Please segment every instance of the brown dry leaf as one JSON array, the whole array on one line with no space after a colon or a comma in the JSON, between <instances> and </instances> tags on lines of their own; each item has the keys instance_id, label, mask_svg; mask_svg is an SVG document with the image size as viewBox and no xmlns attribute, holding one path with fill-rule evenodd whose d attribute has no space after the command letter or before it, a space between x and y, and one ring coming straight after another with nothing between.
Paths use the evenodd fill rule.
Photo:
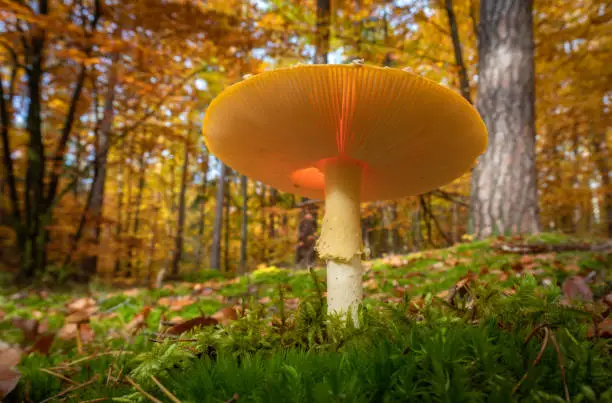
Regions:
<instances>
[{"instance_id":1,"label":"brown dry leaf","mask_svg":"<svg viewBox=\"0 0 612 403\"><path fill-rule=\"evenodd\" d=\"M12 319L12 325L23 331L24 337L25 342L32 342L36 340L39 333L38 330L39 322L35 319L25 319L20 317L16 317Z\"/></svg>"},{"instance_id":2,"label":"brown dry leaf","mask_svg":"<svg viewBox=\"0 0 612 403\"><path fill-rule=\"evenodd\" d=\"M376 279L373 278L364 282L363 283L363 287L371 291L377 290L379 287L377 282Z\"/></svg>"},{"instance_id":3,"label":"brown dry leaf","mask_svg":"<svg viewBox=\"0 0 612 403\"><path fill-rule=\"evenodd\" d=\"M5 366L10 368L16 366L20 362L22 353L20 349L14 348L8 348L0 351L0 365Z\"/></svg>"},{"instance_id":4,"label":"brown dry leaf","mask_svg":"<svg viewBox=\"0 0 612 403\"><path fill-rule=\"evenodd\" d=\"M15 369L12 369L13 365L8 365L2 361L2 355L0 355L0 399L5 398L8 394L14 390L18 383L21 377L21 373Z\"/></svg>"},{"instance_id":5,"label":"brown dry leaf","mask_svg":"<svg viewBox=\"0 0 612 403\"><path fill-rule=\"evenodd\" d=\"M566 297L570 300L581 299L584 301L593 301L593 296L592 292L589 287L585 282L584 278L579 276L571 276L565 280L562 286L563 291Z\"/></svg>"},{"instance_id":6,"label":"brown dry leaf","mask_svg":"<svg viewBox=\"0 0 612 403\"><path fill-rule=\"evenodd\" d=\"M0 310L0 320L3 320L6 315L6 313L4 311Z\"/></svg>"},{"instance_id":7,"label":"brown dry leaf","mask_svg":"<svg viewBox=\"0 0 612 403\"><path fill-rule=\"evenodd\" d=\"M284 300L284 304L286 309L293 310L298 308L300 300L296 297L297 298L289 298Z\"/></svg>"},{"instance_id":8,"label":"brown dry leaf","mask_svg":"<svg viewBox=\"0 0 612 403\"><path fill-rule=\"evenodd\" d=\"M405 279L416 277L422 277L425 275L421 272L410 272L403 275L404 280Z\"/></svg>"},{"instance_id":9,"label":"brown dry leaf","mask_svg":"<svg viewBox=\"0 0 612 403\"><path fill-rule=\"evenodd\" d=\"M271 302L271 298L268 296L266 296L261 298L257 301L261 304L267 304Z\"/></svg>"},{"instance_id":10,"label":"brown dry leaf","mask_svg":"<svg viewBox=\"0 0 612 403\"><path fill-rule=\"evenodd\" d=\"M612 309L612 293L610 293L608 294L602 298L603 302L611 309Z\"/></svg>"},{"instance_id":11,"label":"brown dry leaf","mask_svg":"<svg viewBox=\"0 0 612 403\"><path fill-rule=\"evenodd\" d=\"M221 309L217 312L215 314L211 315L211 318L215 319L220 323L223 325L227 325L230 322L238 319L236 311L232 308L230 307L226 307Z\"/></svg>"},{"instance_id":12,"label":"brown dry leaf","mask_svg":"<svg viewBox=\"0 0 612 403\"><path fill-rule=\"evenodd\" d=\"M405 286L399 286L394 288L393 290L393 294L397 297L402 297L407 293L409 286L407 285L403 285Z\"/></svg>"},{"instance_id":13,"label":"brown dry leaf","mask_svg":"<svg viewBox=\"0 0 612 403\"><path fill-rule=\"evenodd\" d=\"M33 352L37 352L42 355L48 355L52 345L55 338L55 334L51 333L45 334L40 336L36 342L28 350L29 353Z\"/></svg>"},{"instance_id":14,"label":"brown dry leaf","mask_svg":"<svg viewBox=\"0 0 612 403\"><path fill-rule=\"evenodd\" d=\"M598 325L599 337L604 338L612 338L612 318L609 317L605 319ZM591 338L595 337L595 329L593 324L591 324L588 329L587 338Z\"/></svg>"},{"instance_id":15,"label":"brown dry leaf","mask_svg":"<svg viewBox=\"0 0 612 403\"><path fill-rule=\"evenodd\" d=\"M213 326L220 322L216 319L211 317L205 316L200 316L202 317L197 317L178 324L171 327L166 331L166 334L175 335L179 335L193 329L197 327L206 326Z\"/></svg>"},{"instance_id":16,"label":"brown dry leaf","mask_svg":"<svg viewBox=\"0 0 612 403\"><path fill-rule=\"evenodd\" d=\"M182 297L173 298L171 297L165 297L158 300L158 305L166 306L169 307L171 311L178 311L182 309L187 306L194 304L198 300L190 296L184 296Z\"/></svg>"},{"instance_id":17,"label":"brown dry leaf","mask_svg":"<svg viewBox=\"0 0 612 403\"><path fill-rule=\"evenodd\" d=\"M123 295L130 297L134 297L139 295L141 293L141 289L137 288L133 288L123 291Z\"/></svg>"},{"instance_id":18,"label":"brown dry leaf","mask_svg":"<svg viewBox=\"0 0 612 403\"><path fill-rule=\"evenodd\" d=\"M424 306L425 302L425 298L422 296L416 296L411 299L409 303L409 311L412 313L417 313Z\"/></svg>"},{"instance_id":19,"label":"brown dry leaf","mask_svg":"<svg viewBox=\"0 0 612 403\"><path fill-rule=\"evenodd\" d=\"M147 318L151 311L151 308L148 306L146 306L126 325L125 330L130 333L134 334L146 325Z\"/></svg>"},{"instance_id":20,"label":"brown dry leaf","mask_svg":"<svg viewBox=\"0 0 612 403\"><path fill-rule=\"evenodd\" d=\"M576 264L569 264L567 265L562 265L562 269L566 272L571 273L577 273L581 271L581 268Z\"/></svg>"}]
</instances>

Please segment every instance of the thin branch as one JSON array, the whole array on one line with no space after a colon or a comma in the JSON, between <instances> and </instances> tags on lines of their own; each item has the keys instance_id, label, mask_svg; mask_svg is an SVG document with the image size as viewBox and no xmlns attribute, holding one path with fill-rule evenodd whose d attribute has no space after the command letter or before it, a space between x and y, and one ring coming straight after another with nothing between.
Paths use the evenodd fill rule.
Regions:
<instances>
[{"instance_id":1,"label":"thin branch","mask_svg":"<svg viewBox=\"0 0 612 403\"><path fill-rule=\"evenodd\" d=\"M94 383L99 377L98 373L88 381L82 384L76 385L68 388L55 395L48 398L40 402L40 403L44 403L50 401L66 394L75 390L81 389Z\"/></svg>"},{"instance_id":2,"label":"thin branch","mask_svg":"<svg viewBox=\"0 0 612 403\"><path fill-rule=\"evenodd\" d=\"M135 388L143 395L153 402L156 403L163 403L163 402L155 397L148 393L139 385L128 376L124 378Z\"/></svg>"},{"instance_id":3,"label":"thin branch","mask_svg":"<svg viewBox=\"0 0 612 403\"><path fill-rule=\"evenodd\" d=\"M544 327L544 337L542 345L538 354L534 360L532 364L532 368L536 366L541 360L548 343L550 337L551 338L555 336L549 337L553 333L547 328L549 327ZM511 394L514 394L520 387L525 380L526 380L529 373L529 368L520 380L513 388ZM537 327L530 334L526 340L527 341L541 328Z\"/></svg>"},{"instance_id":4,"label":"thin branch","mask_svg":"<svg viewBox=\"0 0 612 403\"><path fill-rule=\"evenodd\" d=\"M181 401L175 396L165 387L159 382L155 376L151 375L152 380L156 383L157 386L159 386L163 393L171 400L175 403L181 403Z\"/></svg>"},{"instance_id":5,"label":"thin branch","mask_svg":"<svg viewBox=\"0 0 612 403\"><path fill-rule=\"evenodd\" d=\"M563 358L559 345L554 334L551 331L551 340L556 350L563 383L566 401L569 403L571 400L566 379L565 369L564 365Z\"/></svg>"}]
</instances>

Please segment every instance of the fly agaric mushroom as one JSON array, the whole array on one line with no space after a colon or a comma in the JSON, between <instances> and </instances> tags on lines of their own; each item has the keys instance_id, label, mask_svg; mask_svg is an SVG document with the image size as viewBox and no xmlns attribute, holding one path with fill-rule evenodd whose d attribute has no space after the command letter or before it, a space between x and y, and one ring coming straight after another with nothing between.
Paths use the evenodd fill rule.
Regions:
<instances>
[{"instance_id":1,"label":"fly agaric mushroom","mask_svg":"<svg viewBox=\"0 0 612 403\"><path fill-rule=\"evenodd\" d=\"M248 78L227 88L210 104L204 120L203 130L208 149L229 166L239 172L283 191L308 197L325 199L325 212L321 232L316 247L319 256L327 261L327 288L328 310L333 313L346 313L350 310L354 319L363 294L361 257L363 250L360 222L360 202L394 199L426 192L454 180L470 169L487 145L486 128L477 111L457 93L422 77L397 69L352 64L348 65L303 65L269 71Z\"/></svg>"}]
</instances>

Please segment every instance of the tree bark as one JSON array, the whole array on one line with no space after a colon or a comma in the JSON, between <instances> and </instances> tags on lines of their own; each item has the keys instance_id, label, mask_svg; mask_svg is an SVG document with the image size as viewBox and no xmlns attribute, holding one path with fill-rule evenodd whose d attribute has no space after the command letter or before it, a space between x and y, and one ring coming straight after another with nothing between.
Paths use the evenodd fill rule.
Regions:
<instances>
[{"instance_id":1,"label":"tree bark","mask_svg":"<svg viewBox=\"0 0 612 403\"><path fill-rule=\"evenodd\" d=\"M606 133L605 129L600 129L593 138L592 142L597 165L601 178L601 187L604 191L601 212L604 222L608 223L605 226L608 238L612 238L612 190L610 181L609 164L610 158L606 140Z\"/></svg>"},{"instance_id":2,"label":"tree bark","mask_svg":"<svg viewBox=\"0 0 612 403\"><path fill-rule=\"evenodd\" d=\"M330 39L331 6L331 0L317 0L316 5L316 21L315 44L315 51L314 64L328 64L328 58Z\"/></svg>"},{"instance_id":3,"label":"tree bark","mask_svg":"<svg viewBox=\"0 0 612 403\"><path fill-rule=\"evenodd\" d=\"M114 54L110 68L106 89L102 118L99 129L96 132L96 155L94 169L94 181L92 187L91 201L89 208L90 213L94 220L93 238L96 245L99 245L101 234L101 224L103 213L104 195L107 173L108 153L104 151L107 150L110 144L110 138L114 115L115 86L117 81L117 68L116 64L118 56ZM82 265L84 273L88 276L92 276L97 270L98 260L97 256L88 256L84 260Z\"/></svg>"},{"instance_id":4,"label":"tree bark","mask_svg":"<svg viewBox=\"0 0 612 403\"><path fill-rule=\"evenodd\" d=\"M220 173L217 181L216 200L215 215L213 227L210 267L213 269L220 270L221 260L221 239L223 219L223 208L225 192L225 186L226 166L220 160Z\"/></svg>"},{"instance_id":5,"label":"tree bark","mask_svg":"<svg viewBox=\"0 0 612 403\"><path fill-rule=\"evenodd\" d=\"M229 262L230 236L230 206L231 202L230 197L230 182L229 178L225 180L224 214L224 231L223 229L224 237L224 246L223 251L224 255L224 259L223 267L225 272L230 272Z\"/></svg>"},{"instance_id":6,"label":"tree bark","mask_svg":"<svg viewBox=\"0 0 612 403\"><path fill-rule=\"evenodd\" d=\"M241 237L240 256L239 274L245 274L247 270L247 253L248 231L248 178L242 174L240 185L241 183L242 205Z\"/></svg>"},{"instance_id":7,"label":"tree bark","mask_svg":"<svg viewBox=\"0 0 612 403\"><path fill-rule=\"evenodd\" d=\"M206 208L207 180L208 166L208 157L209 159L208 153L204 150L202 157L202 180L200 210L200 215L198 225L198 248L196 260L196 268L201 268L204 254L204 232L205 228Z\"/></svg>"},{"instance_id":8,"label":"tree bark","mask_svg":"<svg viewBox=\"0 0 612 403\"><path fill-rule=\"evenodd\" d=\"M179 196L178 216L177 221L177 227L175 241L175 247L173 256L171 273L174 277L179 274L180 266L179 268L182 255L184 239L184 232L186 212L186 192L188 177L189 155L189 143L186 138L184 146L184 157L181 181L181 188Z\"/></svg>"},{"instance_id":9,"label":"tree bark","mask_svg":"<svg viewBox=\"0 0 612 403\"><path fill-rule=\"evenodd\" d=\"M539 232L539 215L535 153L535 121L534 50L532 0L482 0L480 16L478 109L489 131L489 146L472 173L471 206L470 215L475 236L479 238L500 234Z\"/></svg>"}]
</instances>

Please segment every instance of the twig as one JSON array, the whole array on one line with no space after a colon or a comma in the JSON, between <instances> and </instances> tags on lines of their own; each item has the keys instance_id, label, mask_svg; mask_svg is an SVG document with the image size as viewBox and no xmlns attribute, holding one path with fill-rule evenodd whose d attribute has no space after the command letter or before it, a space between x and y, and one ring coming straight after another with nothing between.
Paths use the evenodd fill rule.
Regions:
<instances>
[{"instance_id":1,"label":"twig","mask_svg":"<svg viewBox=\"0 0 612 403\"><path fill-rule=\"evenodd\" d=\"M523 343L523 344L527 344L532 337L541 329L543 328L547 328L549 325L548 323L544 323L536 326L525 339Z\"/></svg>"},{"instance_id":2,"label":"twig","mask_svg":"<svg viewBox=\"0 0 612 403\"><path fill-rule=\"evenodd\" d=\"M55 395L43 400L39 403L43 403L47 402L64 395L75 390L80 389L89 385L95 382L98 378L98 374L97 374L88 381L82 384L70 387L62 391Z\"/></svg>"},{"instance_id":3,"label":"twig","mask_svg":"<svg viewBox=\"0 0 612 403\"><path fill-rule=\"evenodd\" d=\"M79 383L63 375L45 368L41 368L40 370L44 372L59 378L68 382L74 385L79 385Z\"/></svg>"},{"instance_id":4,"label":"twig","mask_svg":"<svg viewBox=\"0 0 612 403\"><path fill-rule=\"evenodd\" d=\"M110 381L113 367L112 365L111 365L108 370L107 374L107 378L105 384L107 387Z\"/></svg>"},{"instance_id":5,"label":"twig","mask_svg":"<svg viewBox=\"0 0 612 403\"><path fill-rule=\"evenodd\" d=\"M98 398L90 400L81 401L78 403L95 403L105 401L109 399L110 398L104 397L102 398Z\"/></svg>"},{"instance_id":6,"label":"twig","mask_svg":"<svg viewBox=\"0 0 612 403\"><path fill-rule=\"evenodd\" d=\"M175 396L165 387L157 379L154 375L151 375L152 380L156 383L157 386L159 386L163 393L171 400L175 403L181 403L181 401Z\"/></svg>"},{"instance_id":7,"label":"twig","mask_svg":"<svg viewBox=\"0 0 612 403\"><path fill-rule=\"evenodd\" d=\"M135 388L142 394L146 397L148 398L155 403L163 403L162 401L153 396L148 393L139 385L128 376L124 378Z\"/></svg>"},{"instance_id":8,"label":"twig","mask_svg":"<svg viewBox=\"0 0 612 403\"><path fill-rule=\"evenodd\" d=\"M566 401L569 403L571 401L567 383L566 381L566 377L564 365L563 358L559 345L554 334L554 333L551 332L551 342L552 340L554 346L557 353L562 379L564 387Z\"/></svg>"},{"instance_id":9,"label":"twig","mask_svg":"<svg viewBox=\"0 0 612 403\"><path fill-rule=\"evenodd\" d=\"M549 338L552 332L549 331L548 327L544 327L545 336L540 350L538 354L534 360L532 364L532 368L536 366L541 360L544 352L547 346ZM514 387L512 390L513 395L520 387L525 380L526 380L529 373L529 369L528 369L518 383ZM532 332L529 337L536 333Z\"/></svg>"},{"instance_id":10,"label":"twig","mask_svg":"<svg viewBox=\"0 0 612 403\"><path fill-rule=\"evenodd\" d=\"M58 366L50 368L51 369L63 369L88 360L102 356L109 355L134 354L132 353L134 352L126 351L113 351L109 352L106 352L94 354L81 358L67 364L65 364Z\"/></svg>"}]
</instances>

